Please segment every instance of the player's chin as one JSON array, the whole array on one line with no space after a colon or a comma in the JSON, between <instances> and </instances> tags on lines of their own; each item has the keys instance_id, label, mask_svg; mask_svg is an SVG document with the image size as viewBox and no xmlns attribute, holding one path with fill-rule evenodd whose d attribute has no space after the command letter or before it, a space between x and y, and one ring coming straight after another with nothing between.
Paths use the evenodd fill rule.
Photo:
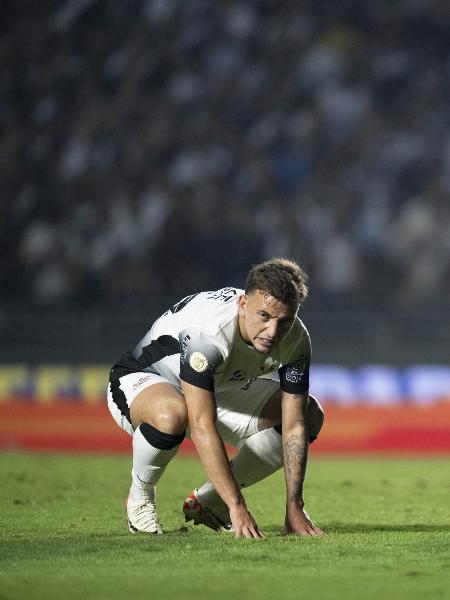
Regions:
<instances>
[{"instance_id":1,"label":"player's chin","mask_svg":"<svg viewBox=\"0 0 450 600\"><path fill-rule=\"evenodd\" d=\"M253 345L256 350L261 353L266 354L270 353L274 345L273 343L269 344L265 343L258 339L255 339Z\"/></svg>"}]
</instances>

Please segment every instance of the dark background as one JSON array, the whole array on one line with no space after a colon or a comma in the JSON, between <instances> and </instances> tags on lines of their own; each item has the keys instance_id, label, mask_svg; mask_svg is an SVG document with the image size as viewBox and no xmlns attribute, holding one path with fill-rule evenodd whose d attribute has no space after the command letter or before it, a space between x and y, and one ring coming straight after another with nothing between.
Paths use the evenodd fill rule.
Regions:
<instances>
[{"instance_id":1,"label":"dark background","mask_svg":"<svg viewBox=\"0 0 450 600\"><path fill-rule=\"evenodd\" d=\"M295 258L310 275L311 292L302 314L312 334L314 361L356 365L362 362L403 363L448 363L450 342L450 82L449 4L446 0L354 2L303 1L210 2L203 0L82 0L2 3L0 42L0 177L1 181L0 318L0 361L5 362L109 362L136 343L156 317L181 296L226 285L243 286L250 265L275 255Z\"/></svg>"}]
</instances>

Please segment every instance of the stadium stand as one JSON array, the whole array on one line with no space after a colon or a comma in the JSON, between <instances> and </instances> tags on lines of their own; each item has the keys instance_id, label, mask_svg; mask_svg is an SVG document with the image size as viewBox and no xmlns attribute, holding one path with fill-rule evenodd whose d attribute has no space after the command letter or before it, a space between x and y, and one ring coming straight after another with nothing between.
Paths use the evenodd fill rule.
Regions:
<instances>
[{"instance_id":1,"label":"stadium stand","mask_svg":"<svg viewBox=\"0 0 450 600\"><path fill-rule=\"evenodd\" d=\"M346 0L334 5L308 0L300 4L268 0L216 3L205 0L64 0L42 0L38 11L32 3L4 2L1 27L0 176L2 182L0 276L0 327L3 334L2 361L10 355L9 330L28 332L39 331L50 307L63 307L50 315L66 328L52 322L46 333L80 328L80 317L90 333L102 330L101 344L89 346L99 360L110 360L110 355L98 356L114 306L129 313L136 304L165 307L161 298L229 284L240 285L249 264L275 254L295 257L310 273L315 305L325 320L324 339L339 331L335 308L346 332L364 335L382 304L393 318L377 327L379 340L386 340L393 322L407 340L413 323L442 345L448 343L450 282L450 175L448 3L442 0L363 3ZM88 317L96 312L102 315L96 331Z\"/></svg>"}]
</instances>

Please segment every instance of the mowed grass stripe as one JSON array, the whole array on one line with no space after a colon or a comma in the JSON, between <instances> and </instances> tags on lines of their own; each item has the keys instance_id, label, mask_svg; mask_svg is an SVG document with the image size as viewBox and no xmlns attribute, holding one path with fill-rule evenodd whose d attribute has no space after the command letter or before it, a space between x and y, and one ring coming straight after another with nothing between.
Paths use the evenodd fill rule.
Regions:
<instances>
[{"instance_id":1,"label":"mowed grass stripe","mask_svg":"<svg viewBox=\"0 0 450 600\"><path fill-rule=\"evenodd\" d=\"M311 459L306 488L307 507L315 521L329 533L325 539L286 537L281 534L284 512L284 484L281 472L245 492L248 504L267 536L263 541L237 540L232 536L185 524L180 510L184 496L204 480L202 465L194 458L177 458L169 466L159 488L159 512L166 529L165 536L130 535L126 528L124 501L129 483L130 460L125 457L79 457L2 454L0 464L1 485L0 492L0 598L123 598L127 593L139 598L172 599L176 597L220 600L224 598L380 598L448 598L450 586L450 520L449 511L450 473L446 459L413 460Z\"/></svg>"}]
</instances>

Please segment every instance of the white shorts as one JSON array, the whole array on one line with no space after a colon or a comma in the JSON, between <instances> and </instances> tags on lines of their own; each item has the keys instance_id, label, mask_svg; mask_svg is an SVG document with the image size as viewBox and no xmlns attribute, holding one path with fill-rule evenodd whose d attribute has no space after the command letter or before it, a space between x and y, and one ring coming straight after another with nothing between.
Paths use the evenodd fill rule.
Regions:
<instances>
[{"instance_id":1,"label":"white shorts","mask_svg":"<svg viewBox=\"0 0 450 600\"><path fill-rule=\"evenodd\" d=\"M250 385L249 389L244 390L238 386L224 391L219 391L215 393L217 409L217 428L222 439L225 443L238 447L244 439L258 432L258 419L262 409L267 402L280 387L280 383L274 374L274 378L258 378ZM154 373L137 372L120 377L120 389L125 397L129 409L135 397L144 389L157 383L170 383L163 377ZM123 415L113 398L109 384L107 396L109 410L117 424L132 436L134 432L133 428L127 417ZM186 433L189 438L189 426Z\"/></svg>"}]
</instances>

